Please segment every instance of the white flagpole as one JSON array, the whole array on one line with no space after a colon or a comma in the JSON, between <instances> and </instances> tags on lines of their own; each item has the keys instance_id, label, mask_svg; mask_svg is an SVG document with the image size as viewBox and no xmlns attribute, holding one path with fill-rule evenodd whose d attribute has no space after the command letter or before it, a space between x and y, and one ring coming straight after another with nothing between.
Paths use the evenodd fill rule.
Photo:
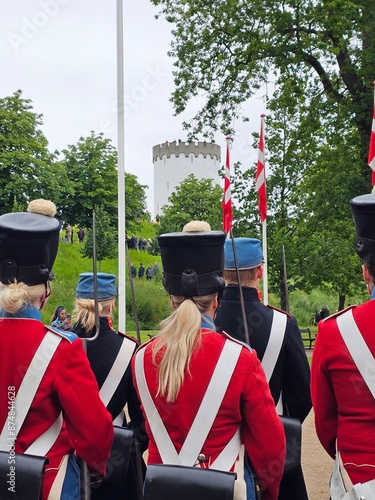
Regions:
<instances>
[{"instance_id":1,"label":"white flagpole","mask_svg":"<svg viewBox=\"0 0 375 500\"><path fill-rule=\"evenodd\" d=\"M264 305L268 305L268 279L267 256L267 219L265 219L262 223L262 241L264 261L263 268L263 301Z\"/></svg>"},{"instance_id":2,"label":"white flagpole","mask_svg":"<svg viewBox=\"0 0 375 500\"><path fill-rule=\"evenodd\" d=\"M263 269L263 303L268 306L268 281L267 258L267 204L266 177L265 144L265 135L264 130L265 114L261 114L261 123L258 153L258 158L256 178L256 187L258 194L259 213L262 227L262 244L264 260ZM261 202L264 198L265 206Z\"/></svg>"},{"instance_id":3,"label":"white flagpole","mask_svg":"<svg viewBox=\"0 0 375 500\"><path fill-rule=\"evenodd\" d=\"M126 270L127 268L125 258L125 160L124 133L124 70L123 47L123 0L117 0L116 10L117 32L117 126L118 148L118 329L125 334L126 328L125 320L126 304Z\"/></svg>"},{"instance_id":4,"label":"white flagpole","mask_svg":"<svg viewBox=\"0 0 375 500\"><path fill-rule=\"evenodd\" d=\"M262 223L262 234L263 248L264 260L265 260L263 268L263 301L264 305L268 305L268 269L267 246L267 216ZM263 132L264 154L264 178L266 183L267 176L266 172L265 145L266 144L265 137L265 115L262 115L261 119L262 119Z\"/></svg>"}]
</instances>

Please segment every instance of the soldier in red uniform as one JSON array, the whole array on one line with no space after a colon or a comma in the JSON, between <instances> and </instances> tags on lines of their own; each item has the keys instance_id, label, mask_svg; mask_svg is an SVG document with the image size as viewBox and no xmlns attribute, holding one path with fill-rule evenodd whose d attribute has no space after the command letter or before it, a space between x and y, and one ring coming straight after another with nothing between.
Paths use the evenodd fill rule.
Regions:
<instances>
[{"instance_id":1,"label":"soldier in red uniform","mask_svg":"<svg viewBox=\"0 0 375 500\"><path fill-rule=\"evenodd\" d=\"M179 464L192 466L199 463L201 467L232 471L237 463L239 474L235 484L235 499L255 498L250 481L245 487L243 469L241 442L246 449L261 483L265 500L276 500L285 459L285 439L282 424L276 413L274 403L266 380L255 351L223 333L216 333L214 318L219 305L219 298L225 286L223 276L223 246L226 236L224 232L208 230L207 225L193 224L182 232L161 235L158 239L163 265L165 288L171 296L174 313L162 322L159 335L139 348L132 363L137 389L145 412L146 426L149 436L148 464L163 463ZM217 374L221 380L217 385Z\"/></svg>"},{"instance_id":2,"label":"soldier in red uniform","mask_svg":"<svg viewBox=\"0 0 375 500\"><path fill-rule=\"evenodd\" d=\"M57 253L61 222L54 217L56 209L53 203L43 200L36 200L29 205L28 212L11 213L0 216L0 367L0 449L6 451L11 439L16 452L48 457L43 487L42 500L56 500L61 498L80 499L80 473L79 458L86 462L90 472L100 477L104 477L113 437L112 419L99 397L98 387L80 339L73 333L55 330L42 324L40 311L47 301L51 289L52 269ZM24 477L15 476L15 494L21 487L28 492ZM15 431L9 425L10 420L15 426Z\"/></svg>"},{"instance_id":3,"label":"soldier in red uniform","mask_svg":"<svg viewBox=\"0 0 375 500\"><path fill-rule=\"evenodd\" d=\"M321 321L318 326L317 339L313 350L311 388L316 430L319 440L329 455L337 460L331 483L331 498L343 498L345 491L351 488L350 482L342 490L342 480L347 473L352 484L366 483L375 479L375 398L374 378L375 368L375 299L375 194L358 196L350 201L353 214L357 238L357 252L362 261L362 273L371 299L359 306L352 306ZM363 496L361 491L358 497L374 498L373 494Z\"/></svg>"}]
</instances>

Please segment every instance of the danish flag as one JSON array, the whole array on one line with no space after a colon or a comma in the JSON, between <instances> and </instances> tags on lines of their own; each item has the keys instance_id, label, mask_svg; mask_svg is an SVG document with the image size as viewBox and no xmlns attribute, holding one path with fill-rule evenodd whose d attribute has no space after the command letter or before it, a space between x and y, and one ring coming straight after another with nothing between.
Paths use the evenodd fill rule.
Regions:
<instances>
[{"instance_id":1,"label":"danish flag","mask_svg":"<svg viewBox=\"0 0 375 500\"><path fill-rule=\"evenodd\" d=\"M227 136L226 139L227 146L226 153L226 161L224 183L224 195L222 203L223 215L223 228L226 233L229 233L233 225L233 220L232 203L231 196L230 173L230 153L229 153L231 137Z\"/></svg>"},{"instance_id":2,"label":"danish flag","mask_svg":"<svg viewBox=\"0 0 375 500\"><path fill-rule=\"evenodd\" d=\"M266 220L267 216L267 209L266 186L265 157L264 152L264 120L265 116L263 113L261 116L261 123L259 143L258 156L257 168L256 175L256 188L258 195L258 200L260 219L262 223Z\"/></svg>"}]
</instances>

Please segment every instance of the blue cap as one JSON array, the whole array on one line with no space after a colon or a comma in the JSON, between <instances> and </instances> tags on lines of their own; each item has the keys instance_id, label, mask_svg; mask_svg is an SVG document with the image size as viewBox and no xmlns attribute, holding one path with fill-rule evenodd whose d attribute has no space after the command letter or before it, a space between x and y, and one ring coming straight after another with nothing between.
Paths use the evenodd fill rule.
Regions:
<instances>
[{"instance_id":1,"label":"blue cap","mask_svg":"<svg viewBox=\"0 0 375 500\"><path fill-rule=\"evenodd\" d=\"M250 269L258 266L264 262L263 252L262 251L260 239L239 237L240 238L234 238L235 249L239 270L244 269ZM224 266L226 270L236 270L236 266L233 251L232 239L226 239L224 247L224 253L225 257Z\"/></svg>"},{"instance_id":2,"label":"blue cap","mask_svg":"<svg viewBox=\"0 0 375 500\"><path fill-rule=\"evenodd\" d=\"M104 300L112 298L117 295L117 289L115 285L116 276L112 274L102 273L97 273L98 297L99 300ZM94 286L93 273L81 273L79 279L76 291L76 298L94 299Z\"/></svg>"}]
</instances>

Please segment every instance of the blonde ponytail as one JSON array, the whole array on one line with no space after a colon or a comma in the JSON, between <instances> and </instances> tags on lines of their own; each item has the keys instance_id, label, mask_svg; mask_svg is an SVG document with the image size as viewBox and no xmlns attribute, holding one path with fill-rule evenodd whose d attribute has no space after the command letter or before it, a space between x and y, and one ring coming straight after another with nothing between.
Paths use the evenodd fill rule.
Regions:
<instances>
[{"instance_id":1,"label":"blonde ponytail","mask_svg":"<svg viewBox=\"0 0 375 500\"><path fill-rule=\"evenodd\" d=\"M159 324L161 329L153 351L153 361L158 367L158 390L157 395L165 396L168 402L174 402L183 383L186 371L189 373L189 365L191 356L194 350L200 345L201 337L201 314L207 310L212 302L216 294L212 294L206 296L194 297L190 299L183 297L171 296L176 306L175 311L166 319Z\"/></svg>"}]
</instances>

